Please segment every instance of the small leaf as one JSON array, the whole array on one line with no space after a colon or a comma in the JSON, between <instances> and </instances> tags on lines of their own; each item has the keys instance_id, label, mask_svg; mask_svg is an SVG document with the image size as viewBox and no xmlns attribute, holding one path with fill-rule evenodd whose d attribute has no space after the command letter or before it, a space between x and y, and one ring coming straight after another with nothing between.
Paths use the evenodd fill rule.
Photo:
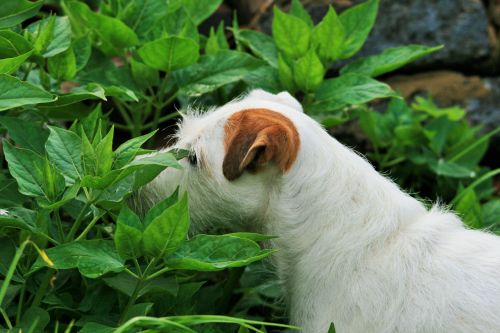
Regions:
<instances>
[{"instance_id":1,"label":"small leaf","mask_svg":"<svg viewBox=\"0 0 500 333\"><path fill-rule=\"evenodd\" d=\"M155 135L156 131L134 138L125 142L118 147L114 153L114 162L113 167L116 169L123 167L134 159L142 145L152 137Z\"/></svg>"},{"instance_id":2,"label":"small leaf","mask_svg":"<svg viewBox=\"0 0 500 333\"><path fill-rule=\"evenodd\" d=\"M97 175L103 175L109 172L111 169L113 161L113 146L114 127L111 127L110 131L107 134L97 145L95 149L96 158L98 163L97 164Z\"/></svg>"},{"instance_id":3,"label":"small leaf","mask_svg":"<svg viewBox=\"0 0 500 333\"><path fill-rule=\"evenodd\" d=\"M296 86L303 91L308 92L314 90L322 83L324 74L324 69L322 64L315 52L312 49L307 52L305 56L297 60L294 67L294 78Z\"/></svg>"},{"instance_id":4,"label":"small leaf","mask_svg":"<svg viewBox=\"0 0 500 333\"><path fill-rule=\"evenodd\" d=\"M187 195L184 195L179 201L168 208L153 220L145 229L143 235L143 246L146 254L155 257L162 257L173 253L182 243L186 238L189 226L189 219Z\"/></svg>"},{"instance_id":5,"label":"small leaf","mask_svg":"<svg viewBox=\"0 0 500 333\"><path fill-rule=\"evenodd\" d=\"M301 19L310 27L312 28L314 24L311 17L307 11L304 8L300 1L301 0L292 0L291 8L289 14Z\"/></svg>"},{"instance_id":6,"label":"small leaf","mask_svg":"<svg viewBox=\"0 0 500 333\"><path fill-rule=\"evenodd\" d=\"M116 223L116 229L114 239L116 248L119 254L123 259L138 258L142 255L142 232L143 226L138 216L125 204L121 210Z\"/></svg>"},{"instance_id":7,"label":"small leaf","mask_svg":"<svg viewBox=\"0 0 500 333\"><path fill-rule=\"evenodd\" d=\"M457 203L455 208L462 218L465 224L472 228L480 228L483 226L481 216L481 207L478 199L476 194L473 189L467 189L465 194L462 195L460 200Z\"/></svg>"},{"instance_id":8,"label":"small leaf","mask_svg":"<svg viewBox=\"0 0 500 333\"><path fill-rule=\"evenodd\" d=\"M29 57L33 52L33 48L31 44L24 38L20 35L16 33L9 30L0 31L0 74L9 74L13 72L21 66Z\"/></svg>"},{"instance_id":9,"label":"small leaf","mask_svg":"<svg viewBox=\"0 0 500 333\"><path fill-rule=\"evenodd\" d=\"M2 9L0 12L0 28L11 27L21 23L25 20L36 15L40 9L43 4L43 1L36 1L34 2L26 0L4 0L2 4Z\"/></svg>"},{"instance_id":10,"label":"small leaf","mask_svg":"<svg viewBox=\"0 0 500 333\"><path fill-rule=\"evenodd\" d=\"M54 264L53 269L70 269L77 268L83 276L90 278L97 278L109 272L120 272L124 270L123 260L118 255L112 241L104 240L85 240L63 244L48 249L45 251ZM42 259L38 259L30 270L33 272L47 265Z\"/></svg>"},{"instance_id":11,"label":"small leaf","mask_svg":"<svg viewBox=\"0 0 500 333\"><path fill-rule=\"evenodd\" d=\"M319 24L314 28L312 36L312 44L317 50L319 57L325 62L329 62L337 60L341 57L344 47L345 38L346 33L343 25L336 13L333 7L330 6L328 11Z\"/></svg>"},{"instance_id":12,"label":"small leaf","mask_svg":"<svg viewBox=\"0 0 500 333\"><path fill-rule=\"evenodd\" d=\"M401 47L385 49L382 53L375 55L361 58L343 67L340 71L341 74L352 73L362 74L374 77L390 72L402 67L407 64L439 50L444 46L431 47L420 45L409 45Z\"/></svg>"},{"instance_id":13,"label":"small leaf","mask_svg":"<svg viewBox=\"0 0 500 333\"><path fill-rule=\"evenodd\" d=\"M77 179L81 178L82 172L83 172L81 162L82 143L80 138L73 132L57 127L49 126L50 134L45 146L49 159L63 174L68 185L74 184Z\"/></svg>"},{"instance_id":14,"label":"small leaf","mask_svg":"<svg viewBox=\"0 0 500 333\"><path fill-rule=\"evenodd\" d=\"M163 38L144 44L138 51L138 53L141 57L146 65L159 70L163 70L167 72L188 66L196 62L199 56L199 47L197 43L190 39L181 37L172 36L170 37Z\"/></svg>"},{"instance_id":15,"label":"small leaf","mask_svg":"<svg viewBox=\"0 0 500 333\"><path fill-rule=\"evenodd\" d=\"M349 105L363 104L377 98L399 97L388 85L375 80L366 76L354 74L347 74L336 78L325 80L316 91L316 101L308 108L312 112L326 112L340 109Z\"/></svg>"},{"instance_id":16,"label":"small leaf","mask_svg":"<svg viewBox=\"0 0 500 333\"><path fill-rule=\"evenodd\" d=\"M273 39L269 36L261 32L253 30L240 30L236 36L237 39L246 46L257 56L265 61L274 68L278 68L278 51Z\"/></svg>"},{"instance_id":17,"label":"small leaf","mask_svg":"<svg viewBox=\"0 0 500 333\"><path fill-rule=\"evenodd\" d=\"M263 62L245 53L227 50L222 50L213 55L201 57L198 63L183 69L173 72L174 78L180 89L181 94L189 96L198 96L210 92L227 84L236 82L243 79L252 71L257 69L263 65Z\"/></svg>"},{"instance_id":18,"label":"small leaf","mask_svg":"<svg viewBox=\"0 0 500 333\"><path fill-rule=\"evenodd\" d=\"M285 89L291 92L294 92L296 88L295 85L294 75L293 70L289 63L283 55L279 54L278 61L278 69L279 79L281 83Z\"/></svg>"},{"instance_id":19,"label":"small leaf","mask_svg":"<svg viewBox=\"0 0 500 333\"><path fill-rule=\"evenodd\" d=\"M278 48L287 55L294 59L301 57L306 53L309 47L310 40L311 28L301 19L283 12L278 7L274 7L274 17L272 27L274 40Z\"/></svg>"},{"instance_id":20,"label":"small leaf","mask_svg":"<svg viewBox=\"0 0 500 333\"><path fill-rule=\"evenodd\" d=\"M48 92L38 87L8 75L0 74L0 111L6 110L21 106L42 103L47 103L56 100L56 97Z\"/></svg>"},{"instance_id":21,"label":"small leaf","mask_svg":"<svg viewBox=\"0 0 500 333\"><path fill-rule=\"evenodd\" d=\"M364 44L375 23L377 15L379 0L369 0L358 5L352 7L342 13L339 17L345 30L345 41L343 44L343 51L340 59L350 58L359 51Z\"/></svg>"},{"instance_id":22,"label":"small leaf","mask_svg":"<svg viewBox=\"0 0 500 333\"><path fill-rule=\"evenodd\" d=\"M196 25L198 25L213 14L221 4L223 0L206 0L202 1L196 0L181 0L182 6L193 20Z\"/></svg>"},{"instance_id":23,"label":"small leaf","mask_svg":"<svg viewBox=\"0 0 500 333\"><path fill-rule=\"evenodd\" d=\"M49 74L59 81L67 80L71 80L76 74L76 58L74 53L71 47L67 49L67 50L52 57L47 60Z\"/></svg>"},{"instance_id":24,"label":"small leaf","mask_svg":"<svg viewBox=\"0 0 500 333\"><path fill-rule=\"evenodd\" d=\"M36 51L44 57L47 58L57 55L67 50L71 45L71 28L69 18L64 16L52 16L35 22L27 27L28 31L38 37L37 38L34 43Z\"/></svg>"},{"instance_id":25,"label":"small leaf","mask_svg":"<svg viewBox=\"0 0 500 333\"><path fill-rule=\"evenodd\" d=\"M248 265L252 262L257 261L267 256L274 251L270 250L261 250L258 244L248 239L226 235L219 236L211 235L198 235L183 243L177 251L171 256L167 258L167 266L176 269L184 269L200 271L215 271L233 267L239 267Z\"/></svg>"},{"instance_id":26,"label":"small leaf","mask_svg":"<svg viewBox=\"0 0 500 333\"><path fill-rule=\"evenodd\" d=\"M45 153L44 145L49 135L48 131L40 125L30 121L19 118L0 116L0 124L5 127L8 131L9 136L13 139L16 144L23 148L29 149L41 155Z\"/></svg>"}]
</instances>

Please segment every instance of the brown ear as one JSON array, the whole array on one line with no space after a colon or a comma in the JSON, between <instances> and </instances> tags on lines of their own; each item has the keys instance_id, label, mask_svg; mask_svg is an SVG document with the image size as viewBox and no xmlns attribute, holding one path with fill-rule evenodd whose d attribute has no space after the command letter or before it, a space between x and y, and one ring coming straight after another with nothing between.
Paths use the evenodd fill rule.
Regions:
<instances>
[{"instance_id":1,"label":"brown ear","mask_svg":"<svg viewBox=\"0 0 500 333\"><path fill-rule=\"evenodd\" d=\"M297 156L300 143L298 132L292 122L288 118L277 112L265 109L248 109L233 114L228 120L225 126L225 155L223 163L223 174L229 180L233 180L237 178L246 170L256 172L261 167L269 163L274 163L283 174L290 169Z\"/></svg>"}]
</instances>

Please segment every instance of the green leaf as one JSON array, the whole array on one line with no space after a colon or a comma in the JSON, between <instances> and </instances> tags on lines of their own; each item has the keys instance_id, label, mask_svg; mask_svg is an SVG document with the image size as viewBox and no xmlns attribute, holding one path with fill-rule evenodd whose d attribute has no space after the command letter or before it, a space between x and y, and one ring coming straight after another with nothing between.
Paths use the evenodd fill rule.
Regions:
<instances>
[{"instance_id":1,"label":"green leaf","mask_svg":"<svg viewBox=\"0 0 500 333\"><path fill-rule=\"evenodd\" d=\"M217 53L220 49L217 36L213 27L210 28L209 36L206 42L205 49L205 55L209 55Z\"/></svg>"},{"instance_id":2,"label":"green leaf","mask_svg":"<svg viewBox=\"0 0 500 333\"><path fill-rule=\"evenodd\" d=\"M48 70L51 76L60 81L70 80L75 77L76 73L76 58L74 53L71 47L67 49L67 50L52 57L47 60Z\"/></svg>"},{"instance_id":3,"label":"green leaf","mask_svg":"<svg viewBox=\"0 0 500 333\"><path fill-rule=\"evenodd\" d=\"M43 158L30 150L18 148L15 148L6 141L3 141L3 148L5 156L8 163L8 167L11 174L16 180L18 184L20 193L30 196L43 196L45 195L43 187L44 185L43 172L44 166L44 162Z\"/></svg>"},{"instance_id":4,"label":"green leaf","mask_svg":"<svg viewBox=\"0 0 500 333\"><path fill-rule=\"evenodd\" d=\"M195 24L198 25L201 23L216 11L222 3L222 0L206 0L202 1L196 0L179 0L175 1L169 0L172 2L176 2L184 8L192 19Z\"/></svg>"},{"instance_id":5,"label":"green leaf","mask_svg":"<svg viewBox=\"0 0 500 333\"><path fill-rule=\"evenodd\" d=\"M42 103L46 103L54 101L57 97L38 87L8 75L0 74L0 111L6 110L21 106Z\"/></svg>"},{"instance_id":6,"label":"green leaf","mask_svg":"<svg viewBox=\"0 0 500 333\"><path fill-rule=\"evenodd\" d=\"M345 30L333 7L330 6L328 11L321 21L314 29L312 35L312 42L313 46L317 51L320 58L325 62L331 62L339 59L341 56L344 49L344 44L346 36Z\"/></svg>"},{"instance_id":7,"label":"green leaf","mask_svg":"<svg viewBox=\"0 0 500 333\"><path fill-rule=\"evenodd\" d=\"M433 160L428 162L430 167L433 172L440 176L455 178L474 178L477 174L472 170L470 169L452 162L441 159L437 160Z\"/></svg>"},{"instance_id":8,"label":"green leaf","mask_svg":"<svg viewBox=\"0 0 500 333\"><path fill-rule=\"evenodd\" d=\"M282 92L284 89L279 77L279 73L277 69L270 66L262 66L257 69L247 74L243 80L247 84L249 88L254 89L262 89L268 92L276 94ZM294 89L289 89L290 92Z\"/></svg>"},{"instance_id":9,"label":"green leaf","mask_svg":"<svg viewBox=\"0 0 500 333\"><path fill-rule=\"evenodd\" d=\"M167 167L171 167L179 169L182 169L182 167L177 161L176 157L170 152L160 152L162 153L157 153L153 155L145 157L142 157L133 161L125 166L125 168L129 167L147 165L157 165Z\"/></svg>"},{"instance_id":10,"label":"green leaf","mask_svg":"<svg viewBox=\"0 0 500 333\"><path fill-rule=\"evenodd\" d=\"M279 54L278 61L278 71L279 79L281 83L285 89L291 92L294 92L296 88L295 85L294 75L293 70L289 63L282 54Z\"/></svg>"},{"instance_id":11,"label":"green leaf","mask_svg":"<svg viewBox=\"0 0 500 333\"><path fill-rule=\"evenodd\" d=\"M83 326L79 332L80 333L113 333L116 329L116 328L97 323L93 322L86 322Z\"/></svg>"},{"instance_id":12,"label":"green leaf","mask_svg":"<svg viewBox=\"0 0 500 333\"><path fill-rule=\"evenodd\" d=\"M47 249L46 253L53 263L52 269L70 269L77 268L83 276L90 278L97 278L109 272L120 272L125 269L124 262L119 256L114 246L113 241L98 239L100 240L85 240L63 244ZM30 270L33 272L47 265L42 259L38 259Z\"/></svg>"},{"instance_id":13,"label":"green leaf","mask_svg":"<svg viewBox=\"0 0 500 333\"><path fill-rule=\"evenodd\" d=\"M138 37L143 40L147 38L148 34L159 25L162 23L162 20L166 20L165 15L167 13L168 7L167 1L161 0L133 0L127 1L126 5L119 13L117 17L135 31Z\"/></svg>"},{"instance_id":14,"label":"green leaf","mask_svg":"<svg viewBox=\"0 0 500 333\"><path fill-rule=\"evenodd\" d=\"M485 226L496 225L500 224L500 200L498 199L493 199L492 201L488 202L482 206L482 219L483 223Z\"/></svg>"},{"instance_id":15,"label":"green leaf","mask_svg":"<svg viewBox=\"0 0 500 333\"><path fill-rule=\"evenodd\" d=\"M158 39L158 38L166 36L175 36L189 38L199 44L199 35L197 27L188 13L186 7L181 6L171 11L161 20L160 28L154 38L150 38L150 40Z\"/></svg>"},{"instance_id":16,"label":"green leaf","mask_svg":"<svg viewBox=\"0 0 500 333\"><path fill-rule=\"evenodd\" d=\"M407 45L407 46L385 49L382 53L375 55L361 58L343 67L340 71L341 74L352 73L362 74L374 77L390 72L402 67L407 64L439 50L444 46L431 47L420 45Z\"/></svg>"},{"instance_id":17,"label":"green leaf","mask_svg":"<svg viewBox=\"0 0 500 333\"><path fill-rule=\"evenodd\" d=\"M278 48L287 55L295 59L304 55L308 50L310 41L311 29L303 20L294 16L282 12L278 7L274 7L274 17L272 27L273 32L272 32L274 40Z\"/></svg>"},{"instance_id":18,"label":"green leaf","mask_svg":"<svg viewBox=\"0 0 500 333\"><path fill-rule=\"evenodd\" d=\"M131 69L132 75L136 84L142 88L146 88L158 85L160 81L160 77L158 71L148 66L137 60L131 59L130 64L131 62Z\"/></svg>"},{"instance_id":19,"label":"green leaf","mask_svg":"<svg viewBox=\"0 0 500 333\"><path fill-rule=\"evenodd\" d=\"M124 259L139 258L142 254L142 234L143 226L138 216L125 204L123 206L117 219L114 240L116 248L120 256Z\"/></svg>"},{"instance_id":20,"label":"green leaf","mask_svg":"<svg viewBox=\"0 0 500 333\"><path fill-rule=\"evenodd\" d=\"M380 82L366 76L355 74L347 74L333 79L325 80L321 85L316 92L316 99L309 109L313 112L326 112L340 109L346 106L351 105L362 104L378 98L398 97L396 93L386 84Z\"/></svg>"},{"instance_id":21,"label":"green leaf","mask_svg":"<svg viewBox=\"0 0 500 333\"><path fill-rule=\"evenodd\" d=\"M4 0L2 3L2 7L0 11L0 28L11 27L21 23L25 20L36 15L40 9L44 1L38 1L34 2L25 0Z\"/></svg>"},{"instance_id":22,"label":"green leaf","mask_svg":"<svg viewBox=\"0 0 500 333\"><path fill-rule=\"evenodd\" d=\"M114 127L111 127L110 131L107 134L97 145L95 149L96 156L97 160L97 175L104 175L110 171L113 163L113 146L112 148L114 132Z\"/></svg>"},{"instance_id":23,"label":"green leaf","mask_svg":"<svg viewBox=\"0 0 500 333\"><path fill-rule=\"evenodd\" d=\"M457 212L462 218L465 224L472 228L481 228L483 225L481 217L481 207L478 199L473 189L468 189L461 197L461 199L457 203L455 208Z\"/></svg>"},{"instance_id":24,"label":"green leaf","mask_svg":"<svg viewBox=\"0 0 500 333\"><path fill-rule=\"evenodd\" d=\"M247 75L254 70L258 69L263 63L259 60L247 54L238 51L222 50L216 54L208 56L202 56L198 63L183 69L173 72L174 78L180 88L180 93L189 96L198 96L210 92L227 84L236 82L243 79Z\"/></svg>"},{"instance_id":25,"label":"green leaf","mask_svg":"<svg viewBox=\"0 0 500 333\"><path fill-rule=\"evenodd\" d=\"M84 3L76 1L63 2L63 8L68 15L72 24L76 31L85 31L84 27L92 31L96 38L94 45L100 49L105 53L109 55L123 54L123 49L138 45L139 40L135 32L124 23L118 19L94 12Z\"/></svg>"},{"instance_id":26,"label":"green leaf","mask_svg":"<svg viewBox=\"0 0 500 333\"><path fill-rule=\"evenodd\" d=\"M65 16L52 16L35 22L27 27L27 30L31 33L38 36L34 43L36 52L47 58L57 55L67 50L71 45L71 28L69 18Z\"/></svg>"},{"instance_id":27,"label":"green leaf","mask_svg":"<svg viewBox=\"0 0 500 333\"><path fill-rule=\"evenodd\" d=\"M318 57L313 49L312 49L307 52L305 56L297 60L294 67L294 78L296 86L302 90L308 92L314 90L320 86L323 80L324 73L324 69L320 59Z\"/></svg>"},{"instance_id":28,"label":"green leaf","mask_svg":"<svg viewBox=\"0 0 500 333\"><path fill-rule=\"evenodd\" d=\"M310 27L312 28L314 24L311 17L307 11L304 8L300 1L301 0L292 0L291 6L289 14L301 19Z\"/></svg>"},{"instance_id":29,"label":"green leaf","mask_svg":"<svg viewBox=\"0 0 500 333\"><path fill-rule=\"evenodd\" d=\"M0 116L0 124L8 130L9 135L14 141L18 145L23 148L29 149L41 155L43 155L45 151L44 145L48 137L48 131L38 124L19 118Z\"/></svg>"},{"instance_id":30,"label":"green leaf","mask_svg":"<svg viewBox=\"0 0 500 333\"><path fill-rule=\"evenodd\" d=\"M82 143L80 138L73 132L57 127L49 126L50 133L45 146L49 159L63 174L68 185L74 184L76 180L81 178L83 170L81 165Z\"/></svg>"},{"instance_id":31,"label":"green leaf","mask_svg":"<svg viewBox=\"0 0 500 333\"><path fill-rule=\"evenodd\" d=\"M33 52L33 48L31 44L24 38L20 35L8 30L0 31L0 74L9 74L13 72L20 67L23 63Z\"/></svg>"},{"instance_id":32,"label":"green leaf","mask_svg":"<svg viewBox=\"0 0 500 333\"><path fill-rule=\"evenodd\" d=\"M342 13L339 17L342 24L345 30L345 38L341 59L350 58L359 51L364 44L375 23L379 4L379 0L369 0L358 5L352 7Z\"/></svg>"},{"instance_id":33,"label":"green leaf","mask_svg":"<svg viewBox=\"0 0 500 333\"><path fill-rule=\"evenodd\" d=\"M33 306L25 311L17 328L16 331L21 332L43 332L45 327L49 324L50 320L50 316L48 312L38 307Z\"/></svg>"},{"instance_id":34,"label":"green leaf","mask_svg":"<svg viewBox=\"0 0 500 333\"><path fill-rule=\"evenodd\" d=\"M237 39L246 46L258 57L265 61L274 68L278 68L278 51L273 39L269 36L261 32L253 30L240 30L236 36Z\"/></svg>"},{"instance_id":35,"label":"green leaf","mask_svg":"<svg viewBox=\"0 0 500 333\"><path fill-rule=\"evenodd\" d=\"M118 147L114 153L114 162L113 167L116 169L121 168L133 160L139 151L139 150L144 143L152 137L154 136L157 131L155 131L145 135L134 138L125 142ZM1 117L0 120L1 123Z\"/></svg>"},{"instance_id":36,"label":"green leaf","mask_svg":"<svg viewBox=\"0 0 500 333\"><path fill-rule=\"evenodd\" d=\"M52 113L51 110L58 108L63 108L76 103L86 100L91 100L100 99L106 101L105 90L100 84L92 83L87 85L74 88L68 93L63 95L58 96L57 100L51 103L44 104L39 106L40 109L47 111L48 115Z\"/></svg>"},{"instance_id":37,"label":"green leaf","mask_svg":"<svg viewBox=\"0 0 500 333\"><path fill-rule=\"evenodd\" d=\"M143 247L146 254L155 257L160 257L168 255L174 252L186 238L189 226L189 221L188 202L187 195L184 195L179 201L165 210L158 216L152 220L150 224L146 226L143 235Z\"/></svg>"},{"instance_id":38,"label":"green leaf","mask_svg":"<svg viewBox=\"0 0 500 333\"><path fill-rule=\"evenodd\" d=\"M257 261L267 256L273 252L272 250L261 250L259 246L254 241L243 238L225 235L218 236L212 235L198 235L183 243L175 253L166 259L167 266L174 269L181 269L201 271L215 271L233 267L238 267L245 266L255 261Z\"/></svg>"},{"instance_id":39,"label":"green leaf","mask_svg":"<svg viewBox=\"0 0 500 333\"><path fill-rule=\"evenodd\" d=\"M170 37L162 38L151 42L145 43L142 47L138 49L138 53L141 57L146 65L159 70L163 70L167 72L188 66L196 62L199 56L199 47L197 43L190 39L181 37L172 36Z\"/></svg>"},{"instance_id":40,"label":"green leaf","mask_svg":"<svg viewBox=\"0 0 500 333\"><path fill-rule=\"evenodd\" d=\"M37 226L29 219L23 219L24 214L20 214L16 213L20 210L23 211L28 211L29 215L33 212L21 207L16 207L18 208L14 208L7 210L2 210L2 214L0 214L0 228L9 227L24 230L30 231L32 232L36 230ZM2 263L0 261L0 273L5 274L6 272L5 267L2 267Z\"/></svg>"},{"instance_id":41,"label":"green leaf","mask_svg":"<svg viewBox=\"0 0 500 333\"><path fill-rule=\"evenodd\" d=\"M417 96L414 103L412 104L412 108L415 110L424 112L435 118L443 116L446 116L449 120L453 121L457 121L461 119L465 116L465 111L462 107L455 106L444 108L439 107L433 102L431 98L425 98Z\"/></svg>"},{"instance_id":42,"label":"green leaf","mask_svg":"<svg viewBox=\"0 0 500 333\"><path fill-rule=\"evenodd\" d=\"M89 61L91 54L92 47L91 42L89 37L85 35L74 40L71 45L73 49L75 56L76 64L76 68L77 72L83 69Z\"/></svg>"}]
</instances>

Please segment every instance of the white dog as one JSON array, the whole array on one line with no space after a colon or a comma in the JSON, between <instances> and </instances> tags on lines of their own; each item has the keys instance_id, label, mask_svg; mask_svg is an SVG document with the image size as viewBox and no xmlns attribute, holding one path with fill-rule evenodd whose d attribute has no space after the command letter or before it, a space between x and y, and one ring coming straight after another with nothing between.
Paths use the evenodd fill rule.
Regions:
<instances>
[{"instance_id":1,"label":"white dog","mask_svg":"<svg viewBox=\"0 0 500 333\"><path fill-rule=\"evenodd\" d=\"M274 95L258 90L208 113L185 115L179 130L176 147L192 150L192 156L183 162L184 170L167 169L141 193L152 202L169 195L178 185L189 193L193 224L225 223L237 229L244 227L278 236L272 245L279 249L276 260L279 274L286 288L292 324L303 327L305 333L324 333L333 321L338 333L395 332L407 333L416 332L500 332L500 238L485 232L468 230L454 214L435 208L427 210L424 205L401 190L391 181L378 173L365 159L341 144L325 132L321 126L302 112L301 106L288 92Z\"/></svg>"}]
</instances>

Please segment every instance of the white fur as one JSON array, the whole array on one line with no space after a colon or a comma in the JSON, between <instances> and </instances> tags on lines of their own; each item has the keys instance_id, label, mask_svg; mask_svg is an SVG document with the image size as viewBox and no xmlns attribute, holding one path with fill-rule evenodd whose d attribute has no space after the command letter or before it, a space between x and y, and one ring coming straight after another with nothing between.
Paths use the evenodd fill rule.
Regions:
<instances>
[{"instance_id":1,"label":"white fur","mask_svg":"<svg viewBox=\"0 0 500 333\"><path fill-rule=\"evenodd\" d=\"M500 238L485 232L468 230L456 216L437 207L427 210L421 203L404 192L391 181L378 173L366 160L331 137L313 120L303 113L299 103L287 93L273 95L259 90L203 115L187 115L180 126L177 147L195 150L200 160L199 167L190 166L185 160L183 170L166 169L140 196L153 202L170 194L177 185L189 193L193 224L206 226L213 224L255 230L278 236L272 245L279 249L276 259L279 274L284 283L289 304L291 323L304 328L304 333L324 333L333 321L338 332L403 332L500 332ZM222 174L224 124L231 114L249 108L267 108L285 115L294 123L299 133L301 144L297 159L288 173L282 175L272 166L256 174L245 173L231 183Z\"/></svg>"}]
</instances>

